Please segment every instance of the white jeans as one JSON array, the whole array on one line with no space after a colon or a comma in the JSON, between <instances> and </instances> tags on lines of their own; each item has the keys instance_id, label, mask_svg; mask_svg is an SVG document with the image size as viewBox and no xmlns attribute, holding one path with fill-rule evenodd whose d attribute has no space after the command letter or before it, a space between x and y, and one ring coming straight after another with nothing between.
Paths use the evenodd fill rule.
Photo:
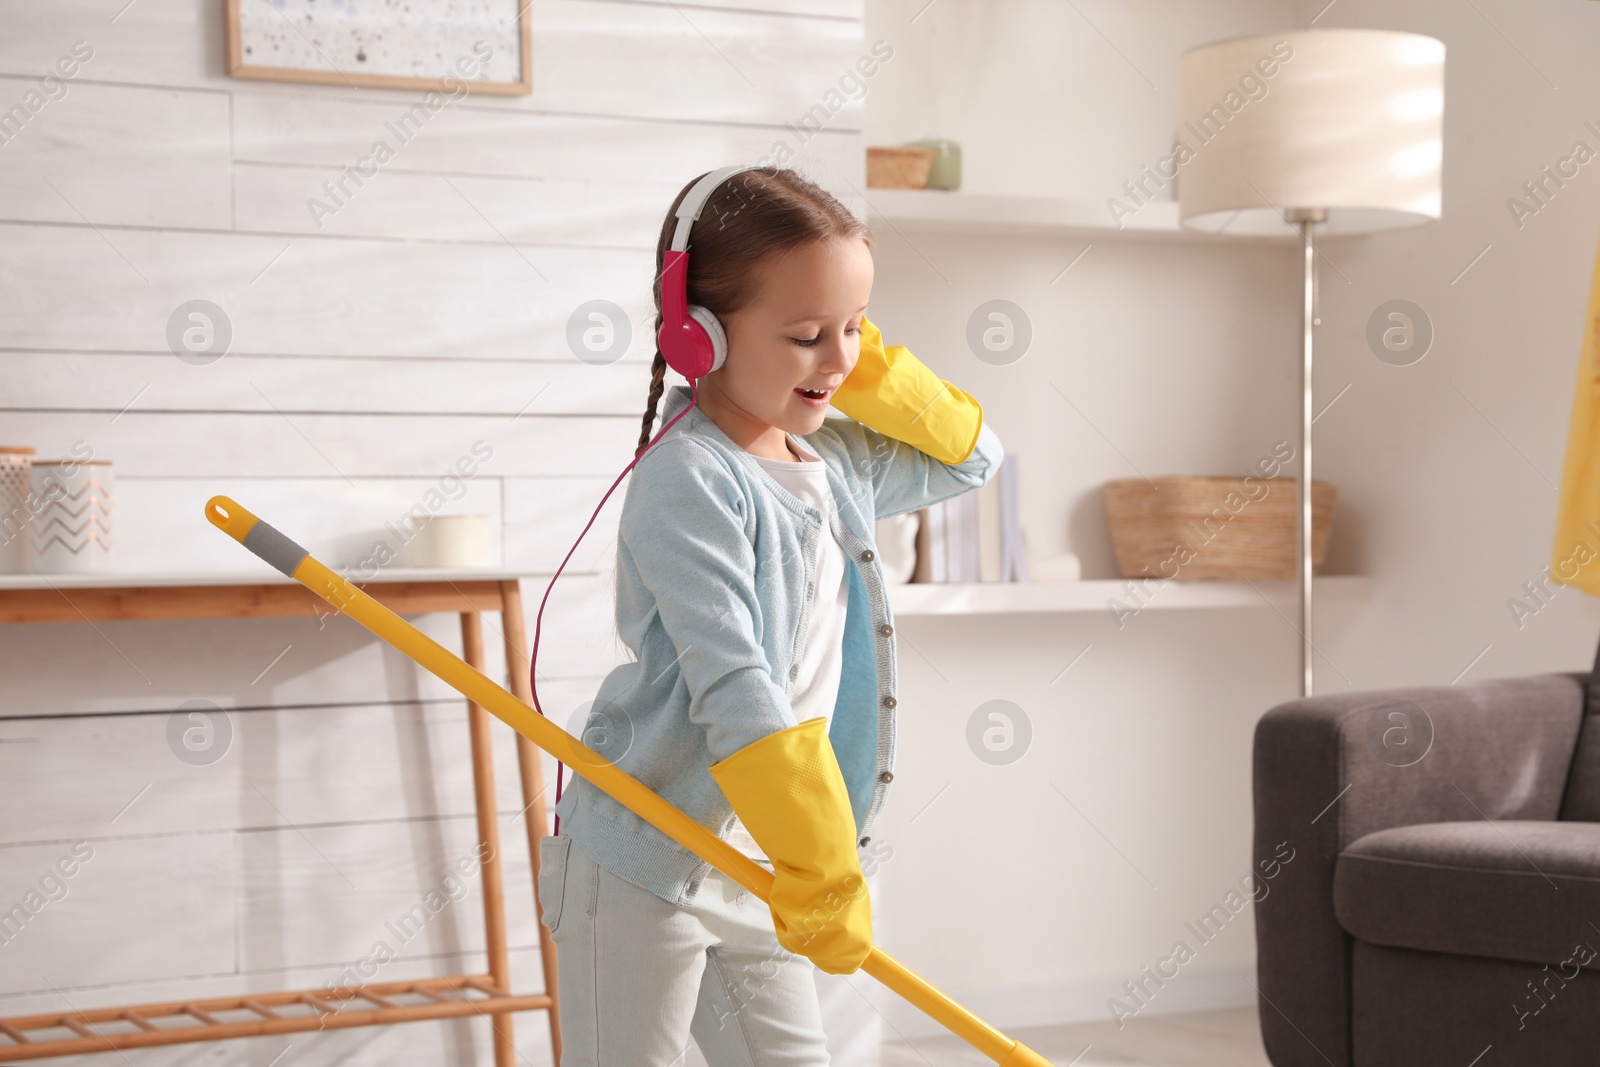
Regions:
<instances>
[{"instance_id":1,"label":"white jeans","mask_svg":"<svg viewBox=\"0 0 1600 1067\"><path fill-rule=\"evenodd\" d=\"M717 870L709 870L692 904L678 907L600 867L569 835L545 836L540 840L539 900L557 952L563 1054L559 1067L685 1067L696 1062L688 1048L691 1035L708 1067L818 1067L832 1063L818 988L822 984L849 1034L835 1034L834 1046L845 1064L875 1063L881 1038L878 1016L849 983L873 981L866 974L830 975L778 944L768 906Z\"/></svg>"}]
</instances>

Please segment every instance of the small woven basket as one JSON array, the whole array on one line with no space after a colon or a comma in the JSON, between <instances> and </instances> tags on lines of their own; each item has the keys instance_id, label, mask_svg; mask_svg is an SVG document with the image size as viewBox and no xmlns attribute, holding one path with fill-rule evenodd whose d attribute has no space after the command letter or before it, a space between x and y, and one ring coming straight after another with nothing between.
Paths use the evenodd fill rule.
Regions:
<instances>
[{"instance_id":1,"label":"small woven basket","mask_svg":"<svg viewBox=\"0 0 1600 1067\"><path fill-rule=\"evenodd\" d=\"M870 188L926 189L931 169L940 154L937 150L907 147L883 147L869 146L867 150L867 183Z\"/></svg>"},{"instance_id":2,"label":"small woven basket","mask_svg":"<svg viewBox=\"0 0 1600 1067\"><path fill-rule=\"evenodd\" d=\"M1297 478L1166 476L1152 479L1124 479L1105 482L1106 510L1117 563L1123 577L1187 580L1260 578L1291 579L1297 575L1296 517L1299 507ZM1312 478L1312 570L1318 574L1325 557L1337 494L1335 485Z\"/></svg>"}]
</instances>

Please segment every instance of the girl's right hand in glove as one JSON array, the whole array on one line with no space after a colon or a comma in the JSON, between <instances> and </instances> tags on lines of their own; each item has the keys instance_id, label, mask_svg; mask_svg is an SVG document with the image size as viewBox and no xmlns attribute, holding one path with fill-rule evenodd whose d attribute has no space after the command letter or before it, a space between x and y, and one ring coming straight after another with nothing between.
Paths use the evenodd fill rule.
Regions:
<instances>
[{"instance_id":1,"label":"girl's right hand in glove","mask_svg":"<svg viewBox=\"0 0 1600 1067\"><path fill-rule=\"evenodd\" d=\"M774 864L774 879L768 901L780 945L805 957L830 974L854 973L873 950L870 898L856 851L856 826L846 787L827 730L827 718L816 717L763 737L708 767L747 830Z\"/></svg>"}]
</instances>

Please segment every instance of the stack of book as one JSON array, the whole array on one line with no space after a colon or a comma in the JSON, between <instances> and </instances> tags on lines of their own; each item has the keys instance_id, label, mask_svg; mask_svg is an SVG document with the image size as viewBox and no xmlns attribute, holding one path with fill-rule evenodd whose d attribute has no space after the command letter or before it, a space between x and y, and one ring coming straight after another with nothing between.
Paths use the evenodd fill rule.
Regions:
<instances>
[{"instance_id":1,"label":"stack of book","mask_svg":"<svg viewBox=\"0 0 1600 1067\"><path fill-rule=\"evenodd\" d=\"M1025 545L1018 515L1018 456L1008 452L995 476L983 486L918 511L917 562L911 581L917 583L1028 582Z\"/></svg>"}]
</instances>

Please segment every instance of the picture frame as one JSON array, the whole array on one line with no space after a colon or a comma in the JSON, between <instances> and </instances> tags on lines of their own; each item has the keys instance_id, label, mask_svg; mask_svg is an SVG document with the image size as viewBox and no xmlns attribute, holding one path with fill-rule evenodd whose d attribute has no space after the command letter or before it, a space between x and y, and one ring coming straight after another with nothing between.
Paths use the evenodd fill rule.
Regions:
<instances>
[{"instance_id":1,"label":"picture frame","mask_svg":"<svg viewBox=\"0 0 1600 1067\"><path fill-rule=\"evenodd\" d=\"M531 0L381 0L378 4L393 20L362 23L337 14L328 5L312 0L223 0L227 75L234 78L395 89L430 89L456 95L463 91L495 95L527 95L533 92Z\"/></svg>"}]
</instances>

